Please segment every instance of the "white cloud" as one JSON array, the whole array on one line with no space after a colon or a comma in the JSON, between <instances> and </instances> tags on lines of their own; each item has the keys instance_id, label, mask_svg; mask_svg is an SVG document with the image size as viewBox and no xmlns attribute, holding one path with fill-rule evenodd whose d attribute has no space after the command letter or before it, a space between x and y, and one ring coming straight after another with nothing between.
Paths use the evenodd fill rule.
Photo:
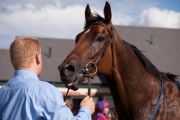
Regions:
<instances>
[{"instance_id":1,"label":"white cloud","mask_svg":"<svg viewBox=\"0 0 180 120\"><path fill-rule=\"evenodd\" d=\"M85 7L80 5L76 6L71 6L64 8L60 7L61 5L56 6L50 5L37 10L33 4L26 4L26 9L21 9L21 4L18 4L14 5L7 6L7 7L11 12L13 9L16 10L10 13L6 13L0 12L0 37L1 35L0 42L0 47L2 48L6 48L10 46L8 46L3 47L5 42L11 43L14 39L15 37L20 35L25 36L45 37L50 38L67 38L74 39L77 34L83 30L85 19L84 13L85 11ZM98 12L101 16L103 11L92 7L92 11L95 11Z\"/></svg>"},{"instance_id":2,"label":"white cloud","mask_svg":"<svg viewBox=\"0 0 180 120\"><path fill-rule=\"evenodd\" d=\"M76 34L83 30L83 28L85 20L84 15L85 7L83 6L74 6L63 8L52 6L45 7L39 10L35 10L35 8L33 4L27 4L27 9L23 9L17 10L17 9L20 5L13 6L9 7L12 9L16 8L16 11L10 14L4 14L0 13L1 18L0 23L2 27L0 29L0 33L3 34L7 34L6 32L8 31L8 34L12 35L12 34L21 35L30 35L40 37L62 38L75 38ZM92 7L93 11L99 12L100 10L97 9Z\"/></svg>"},{"instance_id":3,"label":"white cloud","mask_svg":"<svg viewBox=\"0 0 180 120\"><path fill-rule=\"evenodd\" d=\"M0 12L0 48L4 47L3 45L5 40L10 42L14 40L15 36L21 35L25 35L38 37L57 38L67 38L74 39L77 34L83 30L84 23L85 19L84 17L85 5L75 5L63 7L63 5L59 3L55 5L50 4L45 6L38 9L35 5L30 3L24 4L22 9L22 4L18 4L5 6L10 12ZM117 3L114 8L112 6L112 21L114 25L127 25L148 26L152 27L175 28L180 28L180 13L168 10L161 10L155 7L143 10L140 14L136 12L141 10L134 10L123 11L123 6L119 7ZM99 13L102 17L104 17L103 13L103 9L104 5L100 7L94 7L90 3L91 10L93 13L95 12ZM136 11L135 14L131 11Z\"/></svg>"},{"instance_id":4,"label":"white cloud","mask_svg":"<svg viewBox=\"0 0 180 120\"><path fill-rule=\"evenodd\" d=\"M58 7L48 6L50 7L43 8L38 11L34 11L33 9L24 10L20 10L12 13L10 14L1 14L1 23L4 28L1 27L0 30L1 33L5 32L4 29L6 29L11 35L11 32L17 32L18 36L19 34L26 35L31 35L45 37L55 37L68 38L72 38L72 34L77 32L77 31L72 32L73 29L80 30L82 30L84 21L83 15L85 15L80 11L84 11L84 7L79 6L69 7L68 7L64 9L56 8ZM33 4L28 4L28 8L33 8ZM76 15L74 11L76 11Z\"/></svg>"},{"instance_id":5,"label":"white cloud","mask_svg":"<svg viewBox=\"0 0 180 120\"><path fill-rule=\"evenodd\" d=\"M113 14L112 19L113 24L116 25L130 25L133 21L134 20L133 17L127 14L119 13L115 13L117 14Z\"/></svg>"},{"instance_id":6,"label":"white cloud","mask_svg":"<svg viewBox=\"0 0 180 120\"><path fill-rule=\"evenodd\" d=\"M156 27L167 28L180 28L180 13L172 11L173 10L165 10L167 9L162 10L157 8L152 8L145 10L141 13L137 19L137 22L136 20L137 25L144 26Z\"/></svg>"}]
</instances>

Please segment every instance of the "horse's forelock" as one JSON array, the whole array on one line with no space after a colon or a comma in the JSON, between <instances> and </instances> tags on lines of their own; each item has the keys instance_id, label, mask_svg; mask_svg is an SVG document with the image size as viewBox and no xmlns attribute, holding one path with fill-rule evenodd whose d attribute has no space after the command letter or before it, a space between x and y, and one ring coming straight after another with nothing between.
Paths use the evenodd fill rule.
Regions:
<instances>
[{"instance_id":1,"label":"horse's forelock","mask_svg":"<svg viewBox=\"0 0 180 120\"><path fill-rule=\"evenodd\" d=\"M94 17L90 17L86 19L84 29L85 29L89 26L98 21L99 21L103 22L104 20L103 16L102 18L97 12L96 14L95 12Z\"/></svg>"}]
</instances>

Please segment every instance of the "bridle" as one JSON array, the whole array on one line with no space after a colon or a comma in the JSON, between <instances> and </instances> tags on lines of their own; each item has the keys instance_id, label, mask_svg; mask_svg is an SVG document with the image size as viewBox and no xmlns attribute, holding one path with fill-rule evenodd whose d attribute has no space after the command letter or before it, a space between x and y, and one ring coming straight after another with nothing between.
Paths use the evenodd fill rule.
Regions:
<instances>
[{"instance_id":1,"label":"bridle","mask_svg":"<svg viewBox=\"0 0 180 120\"><path fill-rule=\"evenodd\" d=\"M85 67L86 68L82 69L82 72L84 76L88 78L88 96L90 96L91 90L91 79L94 79L93 74L94 76L97 72L97 68L98 69L96 64L98 63L101 58L103 58L103 56L104 56L109 45L110 44L113 37L113 27L111 30L104 25L105 24L98 23L94 23L91 25L99 25L105 27L108 32L110 36L109 40L105 43L105 47L101 54L99 55L95 62L88 62ZM95 66L95 71L92 75L90 72L88 68L88 64L89 65ZM114 43L113 41L111 45L112 53L112 57L114 57ZM66 99L67 95L69 91L69 87L67 91L67 92L64 98L64 102Z\"/></svg>"},{"instance_id":2,"label":"bridle","mask_svg":"<svg viewBox=\"0 0 180 120\"><path fill-rule=\"evenodd\" d=\"M87 63L85 69L83 70L84 76L88 77L88 94L90 97L91 89L91 79L94 79L93 75L95 75L97 71L97 65L96 65L99 61L104 56L109 45L110 44L113 37L113 29L111 29L111 30L104 25L104 24L99 23L95 23L91 25L99 25L105 27L108 32L110 36L109 40L106 42L104 50L102 52L96 60L95 62L91 62ZM94 73L92 75L89 71L88 66L89 64L93 64L91 65L95 66L96 69ZM112 41L112 48L111 46L112 52L112 59L114 55L114 44Z\"/></svg>"},{"instance_id":3,"label":"bridle","mask_svg":"<svg viewBox=\"0 0 180 120\"><path fill-rule=\"evenodd\" d=\"M108 41L107 41L104 49L97 59L96 60L95 62L88 62L83 70L82 70L85 77L88 77L88 94L90 97L91 89L91 79L94 79L93 75L95 75L97 72L97 65L96 65L99 61L104 56L109 45L111 43L112 54L112 58L114 58L114 41L111 42L111 41L113 37L113 26L111 29L107 28L104 24L98 23L94 23L91 25L99 25L104 27L109 33L110 37ZM163 93L164 85L162 78L162 77L159 73L159 79L161 83L161 87L160 94L158 101L153 111L153 112L150 117L149 120L153 120L154 117L160 105L162 98ZM94 73L92 74L89 72L88 65L90 65L91 64L96 67L94 68L96 69ZM64 99L64 102L69 91L69 87L68 90ZM114 60L113 59L112 64L114 64Z\"/></svg>"}]
</instances>

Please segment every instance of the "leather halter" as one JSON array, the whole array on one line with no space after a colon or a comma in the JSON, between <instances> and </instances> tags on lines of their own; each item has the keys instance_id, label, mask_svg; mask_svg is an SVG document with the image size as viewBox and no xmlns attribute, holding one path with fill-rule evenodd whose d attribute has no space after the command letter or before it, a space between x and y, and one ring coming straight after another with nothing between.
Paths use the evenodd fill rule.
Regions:
<instances>
[{"instance_id":1,"label":"leather halter","mask_svg":"<svg viewBox=\"0 0 180 120\"><path fill-rule=\"evenodd\" d=\"M97 72L97 68L96 64L98 63L101 58L103 58L103 57L105 54L108 47L111 42L111 40L113 36L113 29L109 30L111 29L109 29L104 25L100 23L95 23L91 25L99 25L105 27L103 28L107 28L106 29L110 35L110 37L108 41L107 41L104 49L100 55L99 56L94 63L92 62L90 62L86 64L86 68L83 70L84 76L88 77L88 94L90 97L91 89L91 79L94 79L93 75ZM96 68L96 72L92 74L90 74L88 68L87 69L88 64L91 64L95 66ZM112 41L112 49L111 47L112 51L112 59L114 55L114 44Z\"/></svg>"}]
</instances>

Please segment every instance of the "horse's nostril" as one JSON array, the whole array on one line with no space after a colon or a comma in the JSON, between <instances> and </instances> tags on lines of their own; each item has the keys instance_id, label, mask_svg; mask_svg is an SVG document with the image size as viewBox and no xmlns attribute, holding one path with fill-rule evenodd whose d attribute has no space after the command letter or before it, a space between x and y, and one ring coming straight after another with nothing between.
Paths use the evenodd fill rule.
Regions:
<instances>
[{"instance_id":1,"label":"horse's nostril","mask_svg":"<svg viewBox=\"0 0 180 120\"><path fill-rule=\"evenodd\" d=\"M59 72L61 69L61 67L59 65L58 68Z\"/></svg>"},{"instance_id":2,"label":"horse's nostril","mask_svg":"<svg viewBox=\"0 0 180 120\"><path fill-rule=\"evenodd\" d=\"M67 64L63 67L63 72L65 75L69 75L74 73L75 71L75 67L73 65Z\"/></svg>"}]
</instances>

